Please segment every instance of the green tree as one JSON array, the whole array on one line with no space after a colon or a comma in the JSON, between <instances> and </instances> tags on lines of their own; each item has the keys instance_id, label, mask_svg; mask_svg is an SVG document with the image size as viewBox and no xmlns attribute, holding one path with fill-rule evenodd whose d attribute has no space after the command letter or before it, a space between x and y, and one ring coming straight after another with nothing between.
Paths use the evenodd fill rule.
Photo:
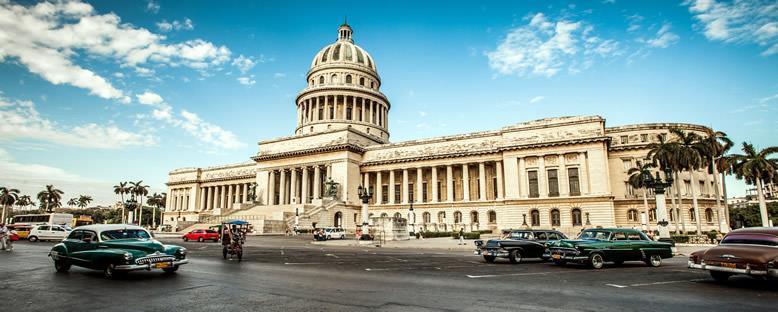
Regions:
<instances>
[{"instance_id":1,"label":"green tree","mask_svg":"<svg viewBox=\"0 0 778 312\"><path fill-rule=\"evenodd\" d=\"M148 194L148 190L149 186L147 185L143 185L143 180L136 182L130 182L131 194L138 198L138 204L139 208L143 208L143 198ZM138 225L142 227L142 219L143 209L138 209L138 219L139 221Z\"/></svg>"},{"instance_id":2,"label":"green tree","mask_svg":"<svg viewBox=\"0 0 778 312\"><path fill-rule=\"evenodd\" d=\"M698 204L697 173L699 170L707 165L707 160L708 148L702 141L702 137L693 132L688 132L675 128L669 131L676 136L676 141L678 145L676 152L676 157L677 165L684 170L690 172L691 181L690 185L692 196L692 204L696 223L697 235L702 235L702 225L700 211Z\"/></svg>"},{"instance_id":3,"label":"green tree","mask_svg":"<svg viewBox=\"0 0 778 312\"><path fill-rule=\"evenodd\" d=\"M644 178L645 176L652 177L651 169L655 167L652 163L648 162L642 163L639 160L637 163L637 167L630 168L628 172L628 183L635 189L641 189L642 193L644 208L648 221L647 226L649 231L651 231L650 216L650 211L647 198L647 191L648 185Z\"/></svg>"},{"instance_id":4,"label":"green tree","mask_svg":"<svg viewBox=\"0 0 778 312\"><path fill-rule=\"evenodd\" d=\"M86 195L80 195L78 199L78 205L80 208L84 208L88 206L93 200L94 199L90 196Z\"/></svg>"},{"instance_id":5,"label":"green tree","mask_svg":"<svg viewBox=\"0 0 778 312\"><path fill-rule=\"evenodd\" d=\"M760 208L758 204L752 204L742 208L730 208L731 221L730 221L733 227L754 227L761 226L762 224ZM766 203L766 208L770 217L774 224L778 224L778 202Z\"/></svg>"},{"instance_id":6,"label":"green tree","mask_svg":"<svg viewBox=\"0 0 778 312\"><path fill-rule=\"evenodd\" d=\"M21 211L23 208L31 205L31 197L28 195L21 195L23 196L19 196L18 200L16 202L16 206L18 206Z\"/></svg>"},{"instance_id":7,"label":"green tree","mask_svg":"<svg viewBox=\"0 0 778 312\"><path fill-rule=\"evenodd\" d=\"M713 175L714 181L714 192L716 199L716 203L719 227L719 232L727 232L729 229L727 214L727 209L721 205L721 196L719 188L725 189L724 185L725 177L722 171L721 180L719 180L719 168L723 162L727 162L726 155L729 149L733 146L733 142L727 137L726 133L719 131L713 131L703 138L702 142L707 148L708 165L709 173Z\"/></svg>"},{"instance_id":8,"label":"green tree","mask_svg":"<svg viewBox=\"0 0 778 312\"><path fill-rule=\"evenodd\" d=\"M2 218L0 219L0 223L4 223L7 215L9 214L8 207L13 207L14 203L18 200L19 196L19 190L11 188L4 187L0 187L0 205L2 205Z\"/></svg>"},{"instance_id":9,"label":"green tree","mask_svg":"<svg viewBox=\"0 0 778 312\"><path fill-rule=\"evenodd\" d=\"M122 224L126 223L126 217L125 219L126 214L125 207L124 194L125 194L129 193L128 182L119 182L119 184L114 186L114 193L120 196L120 201L122 209L122 215L121 222Z\"/></svg>"},{"instance_id":10,"label":"green tree","mask_svg":"<svg viewBox=\"0 0 778 312\"><path fill-rule=\"evenodd\" d=\"M72 198L68 200L66 204L70 207L74 207L78 205L78 199L76 198Z\"/></svg>"},{"instance_id":11,"label":"green tree","mask_svg":"<svg viewBox=\"0 0 778 312\"><path fill-rule=\"evenodd\" d=\"M682 170L678 164L677 155L678 143L666 141L665 134L657 135L658 143L652 143L647 146L649 150L648 157L654 164L658 164L660 168L663 172L669 169L675 177L675 187L670 188L671 193L669 197L671 198L671 203L673 207L671 215L675 223L675 229L676 233L680 229L686 233L684 213L681 213L682 201L680 189L679 173Z\"/></svg>"},{"instance_id":12,"label":"green tree","mask_svg":"<svg viewBox=\"0 0 778 312\"><path fill-rule=\"evenodd\" d=\"M778 170L778 159L774 158L767 158L771 155L778 152L778 147L769 147L758 151L751 143L743 142L742 148L743 154L738 154L732 155L734 162L734 172L737 179L744 179L747 183L755 186L757 191L761 221L763 226L768 226L768 220L769 216L766 205L763 187L764 182L771 182L777 179L776 170Z\"/></svg>"},{"instance_id":13,"label":"green tree","mask_svg":"<svg viewBox=\"0 0 778 312\"><path fill-rule=\"evenodd\" d=\"M162 194L155 193L148 197L147 204L155 209L152 212L152 218L151 223L153 228L156 228L156 222L157 210L162 211L166 204L166 193L160 193Z\"/></svg>"},{"instance_id":14,"label":"green tree","mask_svg":"<svg viewBox=\"0 0 778 312\"><path fill-rule=\"evenodd\" d=\"M61 207L61 196L65 193L51 185L46 185L45 189L41 191L36 195L40 203L42 209L46 212L53 212L57 208Z\"/></svg>"}]
</instances>

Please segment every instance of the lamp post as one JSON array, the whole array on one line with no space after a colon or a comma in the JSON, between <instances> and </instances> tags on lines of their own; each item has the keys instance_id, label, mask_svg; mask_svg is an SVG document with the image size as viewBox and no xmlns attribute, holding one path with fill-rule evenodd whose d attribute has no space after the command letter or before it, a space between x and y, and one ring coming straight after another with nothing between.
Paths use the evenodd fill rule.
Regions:
<instances>
[{"instance_id":1,"label":"lamp post","mask_svg":"<svg viewBox=\"0 0 778 312\"><path fill-rule=\"evenodd\" d=\"M410 235L414 236L415 234L415 215L413 207L413 199L412 196L410 199L410 203L408 215L408 222L411 228L410 233Z\"/></svg>"},{"instance_id":2,"label":"lamp post","mask_svg":"<svg viewBox=\"0 0 778 312\"><path fill-rule=\"evenodd\" d=\"M363 218L362 227L362 235L361 239L365 238L366 236L369 237L369 232L368 227L369 223L368 208L368 204L373 195L369 187L363 187L361 184L358 188L358 195L362 202L362 220Z\"/></svg>"},{"instance_id":3,"label":"lamp post","mask_svg":"<svg viewBox=\"0 0 778 312\"><path fill-rule=\"evenodd\" d=\"M672 242L668 226L669 222L667 221L668 217L666 206L665 193L665 189L671 187L673 182L672 171L668 168L664 168L665 180L663 181L660 176L659 172L656 172L656 178L652 177L650 173L644 173L642 177L645 185L648 187L654 188L656 204L656 215L658 222L657 222L659 234L659 241L665 241Z\"/></svg>"}]
</instances>

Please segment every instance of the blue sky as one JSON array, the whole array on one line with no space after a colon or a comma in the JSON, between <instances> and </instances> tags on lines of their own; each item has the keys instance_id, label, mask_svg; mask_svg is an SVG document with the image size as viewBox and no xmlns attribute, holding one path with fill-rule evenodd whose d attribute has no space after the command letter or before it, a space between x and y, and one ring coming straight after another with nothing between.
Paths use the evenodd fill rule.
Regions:
<instances>
[{"instance_id":1,"label":"blue sky","mask_svg":"<svg viewBox=\"0 0 778 312\"><path fill-rule=\"evenodd\" d=\"M157 192L164 191L167 172L178 167L214 165L246 161L257 152L257 141L292 134L295 126L294 96L303 88L312 57L321 47L334 41L345 15L353 28L355 42L373 55L383 81L382 90L393 104L390 113L391 141L397 141L491 129L538 118L573 115L601 115L609 126L648 122L685 122L706 125L725 132L738 143L747 140L761 147L776 145L778 118L778 5L773 1L581 1L405 2L367 3L363 1L315 2L273 1L269 2L131 1L23 3L0 1L0 185L17 187L31 195L51 182L65 191L67 199L84 193L94 196L98 205L115 201L111 186L123 180L143 180ZM735 195L744 193L744 186L731 180L729 187Z\"/></svg>"}]
</instances>

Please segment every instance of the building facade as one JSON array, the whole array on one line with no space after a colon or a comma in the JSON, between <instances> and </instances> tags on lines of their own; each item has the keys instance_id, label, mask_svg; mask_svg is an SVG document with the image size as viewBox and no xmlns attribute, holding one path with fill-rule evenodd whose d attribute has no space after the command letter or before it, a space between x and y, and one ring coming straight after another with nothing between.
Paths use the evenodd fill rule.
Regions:
<instances>
[{"instance_id":1,"label":"building facade","mask_svg":"<svg viewBox=\"0 0 778 312\"><path fill-rule=\"evenodd\" d=\"M358 186L368 186L374 193L368 204L371 217L405 218L413 230L440 231L521 228L554 228L572 235L589 226L656 228L654 194L646 192L647 210L643 198L643 190L628 186L628 171L646 158L649 143L657 142L660 135L671 139L670 128L706 134L712 130L698 125L661 123L608 127L600 116L583 116L550 118L520 123L495 130L401 142L391 142L389 129L391 103L380 90L382 84L375 62L369 54L353 42L351 28L345 24L338 29L338 39L316 54L306 77L306 85L296 98L297 126L293 135L259 142L259 151L248 162L208 168L186 168L170 171L168 181L168 202L163 221L181 229L198 223L211 224L224 219L242 219L251 222L257 230L266 232L283 231L295 224L301 227L341 226L353 231L362 220ZM703 231L718 230L726 225L717 208L713 176L703 172L683 172L677 181L681 194L680 208L671 211L670 230L696 231L696 214L692 208L692 193L696 192Z\"/></svg>"}]
</instances>

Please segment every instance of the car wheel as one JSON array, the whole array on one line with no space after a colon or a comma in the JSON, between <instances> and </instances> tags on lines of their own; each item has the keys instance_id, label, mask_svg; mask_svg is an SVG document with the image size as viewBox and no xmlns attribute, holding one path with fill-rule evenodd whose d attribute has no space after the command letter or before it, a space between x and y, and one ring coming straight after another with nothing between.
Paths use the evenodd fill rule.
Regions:
<instances>
[{"instance_id":1,"label":"car wheel","mask_svg":"<svg viewBox=\"0 0 778 312\"><path fill-rule=\"evenodd\" d=\"M483 257L485 261L489 263L494 263L495 261L496 256L495 258L495 256L485 255Z\"/></svg>"},{"instance_id":2,"label":"car wheel","mask_svg":"<svg viewBox=\"0 0 778 312\"><path fill-rule=\"evenodd\" d=\"M55 270L58 272L66 272L70 269L71 265L64 260L55 260L54 263Z\"/></svg>"},{"instance_id":3,"label":"car wheel","mask_svg":"<svg viewBox=\"0 0 778 312\"><path fill-rule=\"evenodd\" d=\"M116 264L108 264L104 269L104 277L111 279L118 278L122 273L122 271L120 271L116 270L115 265Z\"/></svg>"},{"instance_id":4,"label":"car wheel","mask_svg":"<svg viewBox=\"0 0 778 312\"><path fill-rule=\"evenodd\" d=\"M521 262L522 258L522 255L520 250L514 250L510 252L509 256L509 260L512 264L516 264Z\"/></svg>"},{"instance_id":5,"label":"car wheel","mask_svg":"<svg viewBox=\"0 0 778 312\"><path fill-rule=\"evenodd\" d=\"M326 240L330 240L331 238L330 234L329 236L328 234L326 237Z\"/></svg>"},{"instance_id":6,"label":"car wheel","mask_svg":"<svg viewBox=\"0 0 778 312\"><path fill-rule=\"evenodd\" d=\"M590 268L595 269L601 269L604 265L604 260L602 255L598 253L593 253L589 258L589 264Z\"/></svg>"},{"instance_id":7,"label":"car wheel","mask_svg":"<svg viewBox=\"0 0 778 312\"><path fill-rule=\"evenodd\" d=\"M180 266L176 265L175 266L163 269L164 272L170 274L174 273L180 268L178 267Z\"/></svg>"},{"instance_id":8,"label":"car wheel","mask_svg":"<svg viewBox=\"0 0 778 312\"><path fill-rule=\"evenodd\" d=\"M732 274L727 272L715 271L709 271L712 278L717 282L718 282L722 283L727 281L728 279Z\"/></svg>"},{"instance_id":9,"label":"car wheel","mask_svg":"<svg viewBox=\"0 0 778 312\"><path fill-rule=\"evenodd\" d=\"M186 242L187 242L190 240L186 237L185 237L182 239Z\"/></svg>"},{"instance_id":10,"label":"car wheel","mask_svg":"<svg viewBox=\"0 0 778 312\"><path fill-rule=\"evenodd\" d=\"M203 242L204 240L201 236L199 239L198 237L198 242Z\"/></svg>"},{"instance_id":11,"label":"car wheel","mask_svg":"<svg viewBox=\"0 0 778 312\"><path fill-rule=\"evenodd\" d=\"M28 239L30 242L35 242L39 241L38 237L36 236L29 236Z\"/></svg>"},{"instance_id":12,"label":"car wheel","mask_svg":"<svg viewBox=\"0 0 778 312\"><path fill-rule=\"evenodd\" d=\"M649 259L646 260L646 264L649 266L653 267L657 267L661 266L662 260L661 256L656 254L649 256Z\"/></svg>"}]
</instances>

